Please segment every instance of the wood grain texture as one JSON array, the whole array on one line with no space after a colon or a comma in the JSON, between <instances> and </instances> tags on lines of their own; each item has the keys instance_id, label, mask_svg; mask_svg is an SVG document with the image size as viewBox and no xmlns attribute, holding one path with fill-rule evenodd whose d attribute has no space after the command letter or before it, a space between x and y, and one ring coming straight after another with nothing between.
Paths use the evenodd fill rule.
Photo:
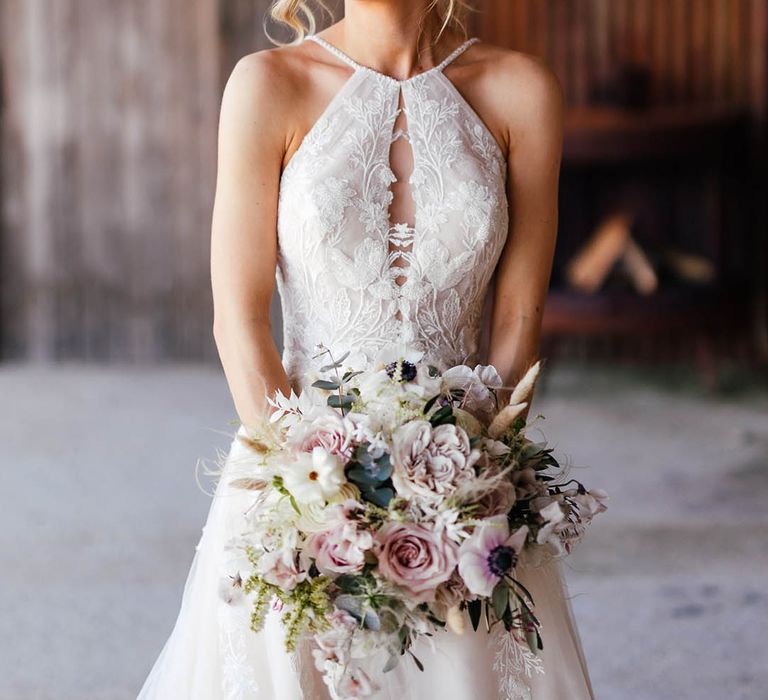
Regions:
<instances>
[{"instance_id":1,"label":"wood grain texture","mask_svg":"<svg viewBox=\"0 0 768 700\"><path fill-rule=\"evenodd\" d=\"M0 325L2 356L45 360L75 358L134 360L213 358L208 254L209 226L215 175L215 143L223 72L231 69L230 53L223 51L220 19L227 9L216 0L56 0L3 0L0 51L3 73L1 283ZM240 2L236 3L260 17L267 3ZM248 26L252 38L260 34L260 20Z\"/></svg>"},{"instance_id":2,"label":"wood grain texture","mask_svg":"<svg viewBox=\"0 0 768 700\"><path fill-rule=\"evenodd\" d=\"M270 0L3 0L0 4L0 67L2 78L0 121L0 357L47 359L81 358L132 360L213 358L208 262L209 225L214 183L217 117L223 83L239 56L269 46L261 25ZM487 40L541 56L559 72L570 107L586 108L625 64L648 69L652 104L743 108L751 112L759 131L768 117L768 0L482 0L471 18L470 32Z\"/></svg>"},{"instance_id":3,"label":"wood grain texture","mask_svg":"<svg viewBox=\"0 0 768 700\"><path fill-rule=\"evenodd\" d=\"M768 92L766 81L766 0L485 0L473 21L472 31L483 39L536 55L547 61L563 82L568 104L582 106L623 68L637 68L648 71L650 101L665 106L674 105L722 103L743 106L758 115L764 113Z\"/></svg>"}]
</instances>

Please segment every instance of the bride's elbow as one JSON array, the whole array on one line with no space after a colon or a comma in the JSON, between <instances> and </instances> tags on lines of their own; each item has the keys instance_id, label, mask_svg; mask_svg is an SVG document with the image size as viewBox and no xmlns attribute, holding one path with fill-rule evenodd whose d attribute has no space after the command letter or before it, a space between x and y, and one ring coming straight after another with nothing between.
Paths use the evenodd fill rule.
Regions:
<instances>
[{"instance_id":1,"label":"bride's elbow","mask_svg":"<svg viewBox=\"0 0 768 700\"><path fill-rule=\"evenodd\" d=\"M220 353L234 347L241 346L245 343L257 342L264 337L271 337L271 322L268 316L248 316L228 314L219 314L215 313L212 328L212 334L216 345Z\"/></svg>"}]
</instances>

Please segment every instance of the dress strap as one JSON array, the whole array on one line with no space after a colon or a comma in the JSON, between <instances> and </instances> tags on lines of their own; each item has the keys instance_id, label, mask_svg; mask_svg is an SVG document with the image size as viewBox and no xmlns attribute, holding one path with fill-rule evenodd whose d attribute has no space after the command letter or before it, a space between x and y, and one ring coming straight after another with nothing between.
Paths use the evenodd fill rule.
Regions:
<instances>
[{"instance_id":1,"label":"dress strap","mask_svg":"<svg viewBox=\"0 0 768 700\"><path fill-rule=\"evenodd\" d=\"M313 34L311 35L307 35L306 39L313 41L323 47L336 57L356 70L363 68L365 67L355 61L349 56L334 45L317 35Z\"/></svg>"},{"instance_id":2,"label":"dress strap","mask_svg":"<svg viewBox=\"0 0 768 700\"><path fill-rule=\"evenodd\" d=\"M422 73L416 75L404 80L398 80L357 62L344 52L326 40L315 34L306 35L306 39L313 41L325 49L340 60L357 71L366 71L393 82L401 84L405 84L411 81L436 72L442 72L444 68L454 61L470 47L480 40L477 38L472 38L466 41L458 47L446 58L438 65Z\"/></svg>"},{"instance_id":3,"label":"dress strap","mask_svg":"<svg viewBox=\"0 0 768 700\"><path fill-rule=\"evenodd\" d=\"M466 41L458 47L445 59L436 67L436 70L441 71L461 55L469 48L480 41L480 39L474 36Z\"/></svg>"}]
</instances>

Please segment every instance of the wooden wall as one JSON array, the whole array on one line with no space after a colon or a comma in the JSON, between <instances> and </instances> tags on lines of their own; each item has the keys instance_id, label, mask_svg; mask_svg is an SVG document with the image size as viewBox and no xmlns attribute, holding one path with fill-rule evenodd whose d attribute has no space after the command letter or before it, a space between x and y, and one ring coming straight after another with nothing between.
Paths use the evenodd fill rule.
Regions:
<instances>
[{"instance_id":1,"label":"wooden wall","mask_svg":"<svg viewBox=\"0 0 768 700\"><path fill-rule=\"evenodd\" d=\"M220 41L218 0L1 0L0 59L2 70L2 223L0 245L0 347L4 358L63 359L71 358L135 360L212 357L208 256L208 234L215 170L215 136L220 90Z\"/></svg>"},{"instance_id":2,"label":"wooden wall","mask_svg":"<svg viewBox=\"0 0 768 700\"><path fill-rule=\"evenodd\" d=\"M768 98L766 72L768 65L768 12L766 0L482 0L473 19L473 31L486 40L537 55L545 59L563 81L569 105L578 106L590 103L599 89L622 65L648 69L651 81L650 90L653 101L665 104L683 104L709 102L748 104L759 114L765 117Z\"/></svg>"},{"instance_id":3,"label":"wooden wall","mask_svg":"<svg viewBox=\"0 0 768 700\"><path fill-rule=\"evenodd\" d=\"M0 358L137 360L213 358L208 263L209 220L214 188L216 123L223 81L239 56L268 45L261 28L267 0L0 0ZM472 30L486 39L543 55L563 77L571 106L586 104L601 81L623 62L654 66L653 95L663 101L727 100L748 105L757 115L766 113L766 0L479 0Z\"/></svg>"}]
</instances>

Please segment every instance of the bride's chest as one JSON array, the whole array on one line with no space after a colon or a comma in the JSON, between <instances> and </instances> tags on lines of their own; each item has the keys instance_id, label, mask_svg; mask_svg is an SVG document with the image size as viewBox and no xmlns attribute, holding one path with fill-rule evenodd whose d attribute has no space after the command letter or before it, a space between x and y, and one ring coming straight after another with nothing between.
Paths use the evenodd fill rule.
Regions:
<instances>
[{"instance_id":1,"label":"bride's chest","mask_svg":"<svg viewBox=\"0 0 768 700\"><path fill-rule=\"evenodd\" d=\"M381 274L390 274L404 283L408 277L398 269L408 267L419 270L432 264L443 268L473 261L483 249L483 257L494 261L506 237L508 225L505 166L498 145L471 108L450 94L451 85L397 85L370 81L335 99L306 137L282 174L278 215L278 238L283 261L306 260L317 266L332 264L340 271L349 264L367 270L366 279L376 270Z\"/></svg>"}]
</instances>

